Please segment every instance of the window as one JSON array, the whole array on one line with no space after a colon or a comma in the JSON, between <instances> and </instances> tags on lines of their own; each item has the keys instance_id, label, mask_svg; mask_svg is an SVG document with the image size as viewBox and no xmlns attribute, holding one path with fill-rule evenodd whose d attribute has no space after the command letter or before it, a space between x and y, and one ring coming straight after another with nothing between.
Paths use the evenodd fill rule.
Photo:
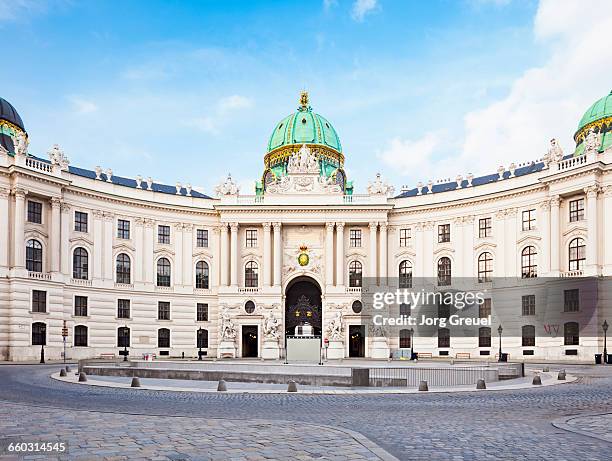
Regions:
<instances>
[{"instance_id":1,"label":"window","mask_svg":"<svg viewBox=\"0 0 612 461\"><path fill-rule=\"evenodd\" d=\"M411 314L411 308L410 304L405 303L401 303L399 307L399 313L400 317L409 317Z\"/></svg>"},{"instance_id":2,"label":"window","mask_svg":"<svg viewBox=\"0 0 612 461\"><path fill-rule=\"evenodd\" d=\"M207 263L203 261L199 261L196 265L196 288L203 289L209 289L209 267Z\"/></svg>"},{"instance_id":3,"label":"window","mask_svg":"<svg viewBox=\"0 0 612 461\"><path fill-rule=\"evenodd\" d=\"M88 330L87 326L81 325L77 325L74 329L74 347L88 347Z\"/></svg>"},{"instance_id":4,"label":"window","mask_svg":"<svg viewBox=\"0 0 612 461\"><path fill-rule=\"evenodd\" d=\"M564 345L576 346L579 345L579 324L576 322L568 322L564 324Z\"/></svg>"},{"instance_id":5,"label":"window","mask_svg":"<svg viewBox=\"0 0 612 461\"><path fill-rule=\"evenodd\" d=\"M361 230L359 229L350 229L350 247L352 248L356 248L361 247Z\"/></svg>"},{"instance_id":6,"label":"window","mask_svg":"<svg viewBox=\"0 0 612 461\"><path fill-rule=\"evenodd\" d=\"M83 247L79 247L74 250L73 255L73 278L75 279L88 280L88 253Z\"/></svg>"},{"instance_id":7,"label":"window","mask_svg":"<svg viewBox=\"0 0 612 461\"><path fill-rule=\"evenodd\" d=\"M159 225L158 228L158 243L161 244L170 244L170 226L164 225Z\"/></svg>"},{"instance_id":8,"label":"window","mask_svg":"<svg viewBox=\"0 0 612 461\"><path fill-rule=\"evenodd\" d=\"M204 329L198 329L197 332L197 348L208 348L208 331Z\"/></svg>"},{"instance_id":9,"label":"window","mask_svg":"<svg viewBox=\"0 0 612 461\"><path fill-rule=\"evenodd\" d=\"M479 330L479 347L491 347L491 329L488 327L480 327Z\"/></svg>"},{"instance_id":10,"label":"window","mask_svg":"<svg viewBox=\"0 0 612 461\"><path fill-rule=\"evenodd\" d=\"M170 320L170 302L163 301L159 301L158 304L158 320Z\"/></svg>"},{"instance_id":11,"label":"window","mask_svg":"<svg viewBox=\"0 0 612 461\"><path fill-rule=\"evenodd\" d=\"M532 210L526 210L522 212L522 229L523 231L527 231L534 230L535 228L535 220L536 220L535 216L536 210L534 209L530 209Z\"/></svg>"},{"instance_id":12,"label":"window","mask_svg":"<svg viewBox=\"0 0 612 461\"><path fill-rule=\"evenodd\" d=\"M522 315L525 316L534 316L535 314L535 295L531 294L532 295L523 295L522 298Z\"/></svg>"},{"instance_id":13,"label":"window","mask_svg":"<svg viewBox=\"0 0 612 461\"><path fill-rule=\"evenodd\" d=\"M196 310L196 320L200 322L207 321L208 321L208 304L204 303L197 303Z\"/></svg>"},{"instance_id":14,"label":"window","mask_svg":"<svg viewBox=\"0 0 612 461\"><path fill-rule=\"evenodd\" d=\"M166 258L160 258L157 262L157 280L156 284L160 287L169 287L171 283L171 266L169 260Z\"/></svg>"},{"instance_id":15,"label":"window","mask_svg":"<svg viewBox=\"0 0 612 461\"><path fill-rule=\"evenodd\" d=\"M409 228L403 228L405 229L400 229L399 235L400 241L400 247L407 247L410 245L411 233L411 229Z\"/></svg>"},{"instance_id":16,"label":"window","mask_svg":"<svg viewBox=\"0 0 612 461\"><path fill-rule=\"evenodd\" d=\"M487 252L484 252L478 256L478 283L490 282L492 281L493 263L493 259L491 253Z\"/></svg>"},{"instance_id":17,"label":"window","mask_svg":"<svg viewBox=\"0 0 612 461\"><path fill-rule=\"evenodd\" d=\"M574 238L569 245L569 271L583 270L584 265L586 257L586 249L584 239L580 238Z\"/></svg>"},{"instance_id":18,"label":"window","mask_svg":"<svg viewBox=\"0 0 612 461\"><path fill-rule=\"evenodd\" d=\"M449 348L450 346L450 330L447 328L441 328L439 329L438 330L438 348Z\"/></svg>"},{"instance_id":19,"label":"window","mask_svg":"<svg viewBox=\"0 0 612 461\"><path fill-rule=\"evenodd\" d=\"M493 236L492 235L492 220L489 216L489 218L485 218L479 219L479 238L484 238Z\"/></svg>"},{"instance_id":20,"label":"window","mask_svg":"<svg viewBox=\"0 0 612 461\"><path fill-rule=\"evenodd\" d=\"M47 295L46 291L36 290L32 290L32 312L41 313L46 313L46 301Z\"/></svg>"},{"instance_id":21,"label":"window","mask_svg":"<svg viewBox=\"0 0 612 461\"><path fill-rule=\"evenodd\" d=\"M257 263L253 261L248 261L245 266L245 287L255 288L258 287L258 267Z\"/></svg>"},{"instance_id":22,"label":"window","mask_svg":"<svg viewBox=\"0 0 612 461\"><path fill-rule=\"evenodd\" d=\"M37 345L42 346L46 345L46 325L41 322L36 322L32 324L32 345Z\"/></svg>"},{"instance_id":23,"label":"window","mask_svg":"<svg viewBox=\"0 0 612 461\"><path fill-rule=\"evenodd\" d=\"M537 265L536 261L537 253L535 246L527 246L522 250L521 257L521 270L522 278L532 278L537 277Z\"/></svg>"},{"instance_id":24,"label":"window","mask_svg":"<svg viewBox=\"0 0 612 461\"><path fill-rule=\"evenodd\" d=\"M441 257L438 262L438 286L447 286L451 284L451 262L450 258L446 257Z\"/></svg>"},{"instance_id":25,"label":"window","mask_svg":"<svg viewBox=\"0 0 612 461\"><path fill-rule=\"evenodd\" d=\"M117 229L117 237L120 239L130 239L130 221L121 219L118 220Z\"/></svg>"},{"instance_id":26,"label":"window","mask_svg":"<svg viewBox=\"0 0 612 461\"><path fill-rule=\"evenodd\" d=\"M246 232L246 247L251 248L257 247L257 230L253 229L247 229Z\"/></svg>"},{"instance_id":27,"label":"window","mask_svg":"<svg viewBox=\"0 0 612 461\"><path fill-rule=\"evenodd\" d=\"M585 202L583 197L579 199L573 200L569 202L569 221L574 222L579 221L584 219L584 204Z\"/></svg>"},{"instance_id":28,"label":"window","mask_svg":"<svg viewBox=\"0 0 612 461\"><path fill-rule=\"evenodd\" d=\"M170 346L170 330L166 328L162 328L158 330L158 348L169 348Z\"/></svg>"},{"instance_id":29,"label":"window","mask_svg":"<svg viewBox=\"0 0 612 461\"><path fill-rule=\"evenodd\" d=\"M33 272L42 272L42 244L38 240L32 239L27 241L26 248L26 267L28 271Z\"/></svg>"},{"instance_id":30,"label":"window","mask_svg":"<svg viewBox=\"0 0 612 461\"><path fill-rule=\"evenodd\" d=\"M88 232L88 214L84 212L76 211L75 210L74 221L75 221L74 226L74 230L78 232Z\"/></svg>"},{"instance_id":31,"label":"window","mask_svg":"<svg viewBox=\"0 0 612 461\"><path fill-rule=\"evenodd\" d=\"M579 289L570 289L568 290L564 290L564 312L579 312Z\"/></svg>"},{"instance_id":32,"label":"window","mask_svg":"<svg viewBox=\"0 0 612 461\"><path fill-rule=\"evenodd\" d=\"M482 303L479 306L479 318L488 318L491 314L491 308L492 302L491 298L484 298Z\"/></svg>"},{"instance_id":33,"label":"window","mask_svg":"<svg viewBox=\"0 0 612 461\"><path fill-rule=\"evenodd\" d=\"M438 317L442 319L442 318L447 319L450 317L450 305L448 304L442 300L438 305Z\"/></svg>"},{"instance_id":34,"label":"window","mask_svg":"<svg viewBox=\"0 0 612 461\"><path fill-rule=\"evenodd\" d=\"M74 316L82 317L86 317L87 316L88 306L88 298L84 296L75 296L74 301Z\"/></svg>"},{"instance_id":35,"label":"window","mask_svg":"<svg viewBox=\"0 0 612 461\"><path fill-rule=\"evenodd\" d=\"M197 229L196 234L197 234L196 241L196 246L201 248L208 247L208 230L201 229Z\"/></svg>"},{"instance_id":36,"label":"window","mask_svg":"<svg viewBox=\"0 0 612 461\"><path fill-rule=\"evenodd\" d=\"M254 302L250 300L245 303L245 309L246 313L251 314L254 312L256 307Z\"/></svg>"},{"instance_id":37,"label":"window","mask_svg":"<svg viewBox=\"0 0 612 461\"><path fill-rule=\"evenodd\" d=\"M118 338L117 345L119 348L126 347L130 347L130 328L128 327L120 327L117 331L118 334L117 337Z\"/></svg>"},{"instance_id":38,"label":"window","mask_svg":"<svg viewBox=\"0 0 612 461\"><path fill-rule=\"evenodd\" d=\"M126 254L122 253L117 256L116 261L116 283L131 284L131 262L130 257Z\"/></svg>"},{"instance_id":39,"label":"window","mask_svg":"<svg viewBox=\"0 0 612 461\"><path fill-rule=\"evenodd\" d=\"M450 242L450 224L443 224L438 226L438 241L439 243L443 243Z\"/></svg>"},{"instance_id":40,"label":"window","mask_svg":"<svg viewBox=\"0 0 612 461\"><path fill-rule=\"evenodd\" d=\"M535 345L535 326L531 325L526 325L522 327L522 346L525 347L534 347Z\"/></svg>"},{"instance_id":41,"label":"window","mask_svg":"<svg viewBox=\"0 0 612 461\"><path fill-rule=\"evenodd\" d=\"M412 264L407 260L405 260L400 263L399 268L399 288L412 288Z\"/></svg>"},{"instance_id":42,"label":"window","mask_svg":"<svg viewBox=\"0 0 612 461\"><path fill-rule=\"evenodd\" d=\"M117 317L120 319L129 319L130 317L130 300L124 299L119 299L118 302L118 306Z\"/></svg>"},{"instance_id":43,"label":"window","mask_svg":"<svg viewBox=\"0 0 612 461\"><path fill-rule=\"evenodd\" d=\"M358 314L362 312L363 306L362 302L358 300L355 300L352 304L352 309L355 314Z\"/></svg>"},{"instance_id":44,"label":"window","mask_svg":"<svg viewBox=\"0 0 612 461\"><path fill-rule=\"evenodd\" d=\"M409 329L402 329L400 330L399 341L399 347L402 348L410 348L411 346L411 333Z\"/></svg>"},{"instance_id":45,"label":"window","mask_svg":"<svg viewBox=\"0 0 612 461\"><path fill-rule=\"evenodd\" d=\"M42 224L42 203L29 200L28 201L27 214L27 218L28 222L33 223Z\"/></svg>"},{"instance_id":46,"label":"window","mask_svg":"<svg viewBox=\"0 0 612 461\"><path fill-rule=\"evenodd\" d=\"M351 261L349 264L349 287L362 287L362 264L358 261Z\"/></svg>"}]
</instances>

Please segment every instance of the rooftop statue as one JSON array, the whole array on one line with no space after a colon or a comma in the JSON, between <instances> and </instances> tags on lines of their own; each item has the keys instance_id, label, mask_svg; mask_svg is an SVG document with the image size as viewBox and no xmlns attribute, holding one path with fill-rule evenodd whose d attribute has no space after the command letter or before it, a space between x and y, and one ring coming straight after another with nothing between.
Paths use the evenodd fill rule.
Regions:
<instances>
[{"instance_id":1,"label":"rooftop statue","mask_svg":"<svg viewBox=\"0 0 612 461\"><path fill-rule=\"evenodd\" d=\"M374 181L369 183L368 189L368 194L373 195L393 195L394 187L383 181L380 173L377 173Z\"/></svg>"},{"instance_id":2,"label":"rooftop statue","mask_svg":"<svg viewBox=\"0 0 612 461\"><path fill-rule=\"evenodd\" d=\"M61 170L66 171L68 170L69 163L70 163L68 158L64 152L59 146L60 145L56 144L49 149L47 153L52 164L56 164L60 166Z\"/></svg>"},{"instance_id":3,"label":"rooftop statue","mask_svg":"<svg viewBox=\"0 0 612 461\"><path fill-rule=\"evenodd\" d=\"M215 189L217 196L228 195L238 195L239 191L239 186L235 183L230 174L229 173L227 177L223 183L216 186Z\"/></svg>"},{"instance_id":4,"label":"rooftop statue","mask_svg":"<svg viewBox=\"0 0 612 461\"><path fill-rule=\"evenodd\" d=\"M550 146L548 151L547 154L550 161L552 161L559 162L563 157L563 151L556 138L552 138L550 142Z\"/></svg>"},{"instance_id":5,"label":"rooftop statue","mask_svg":"<svg viewBox=\"0 0 612 461\"><path fill-rule=\"evenodd\" d=\"M595 132L593 128L591 128L585 138L585 148L584 153L597 152L600 144L600 139L599 134Z\"/></svg>"},{"instance_id":6,"label":"rooftop statue","mask_svg":"<svg viewBox=\"0 0 612 461\"><path fill-rule=\"evenodd\" d=\"M14 138L13 142L14 146L14 152L16 156L23 155L27 155L28 147L29 142L25 133L17 131Z\"/></svg>"}]
</instances>

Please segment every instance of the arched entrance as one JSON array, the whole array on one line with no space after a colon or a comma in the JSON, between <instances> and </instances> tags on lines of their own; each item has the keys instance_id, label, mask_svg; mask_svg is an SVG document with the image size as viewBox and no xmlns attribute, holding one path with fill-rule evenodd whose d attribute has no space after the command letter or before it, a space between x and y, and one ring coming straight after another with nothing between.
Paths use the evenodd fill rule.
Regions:
<instances>
[{"instance_id":1,"label":"arched entrance","mask_svg":"<svg viewBox=\"0 0 612 461\"><path fill-rule=\"evenodd\" d=\"M295 334L295 327L307 323L313 326L314 335L321 336L322 332L322 312L321 289L317 282L312 278L305 276L301 276L291 281L286 288L285 305L285 336L290 336Z\"/></svg>"}]
</instances>

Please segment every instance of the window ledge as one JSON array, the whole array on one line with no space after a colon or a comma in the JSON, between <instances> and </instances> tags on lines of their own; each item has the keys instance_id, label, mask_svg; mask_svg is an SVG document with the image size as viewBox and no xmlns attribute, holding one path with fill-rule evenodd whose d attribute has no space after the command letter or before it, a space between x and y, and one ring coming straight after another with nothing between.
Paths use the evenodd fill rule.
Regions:
<instances>
[{"instance_id":1,"label":"window ledge","mask_svg":"<svg viewBox=\"0 0 612 461\"><path fill-rule=\"evenodd\" d=\"M128 321L130 321L134 319L131 317L127 318L123 317L115 317L115 320Z\"/></svg>"},{"instance_id":2,"label":"window ledge","mask_svg":"<svg viewBox=\"0 0 612 461\"><path fill-rule=\"evenodd\" d=\"M42 312L38 311L34 311L30 310L29 313L33 315L49 315L49 312L47 311Z\"/></svg>"},{"instance_id":3,"label":"window ledge","mask_svg":"<svg viewBox=\"0 0 612 461\"><path fill-rule=\"evenodd\" d=\"M92 317L88 315L83 316L77 315L73 315L70 317L77 319L89 319Z\"/></svg>"}]
</instances>

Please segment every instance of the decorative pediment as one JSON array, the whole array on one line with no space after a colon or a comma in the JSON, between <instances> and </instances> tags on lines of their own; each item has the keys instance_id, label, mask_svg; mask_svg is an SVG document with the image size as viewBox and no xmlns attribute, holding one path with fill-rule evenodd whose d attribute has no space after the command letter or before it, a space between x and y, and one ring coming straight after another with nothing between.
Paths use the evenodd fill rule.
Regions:
<instances>
[{"instance_id":1,"label":"decorative pediment","mask_svg":"<svg viewBox=\"0 0 612 461\"><path fill-rule=\"evenodd\" d=\"M360 248L350 248L346 253L346 257L349 258L360 257L364 259L366 259L368 255L366 251L364 249Z\"/></svg>"},{"instance_id":2,"label":"decorative pediment","mask_svg":"<svg viewBox=\"0 0 612 461\"><path fill-rule=\"evenodd\" d=\"M79 244L93 246L94 244L93 240L84 236L80 235L78 235L78 236L70 238L69 241L71 245L75 244Z\"/></svg>"},{"instance_id":3,"label":"decorative pediment","mask_svg":"<svg viewBox=\"0 0 612 461\"><path fill-rule=\"evenodd\" d=\"M525 243L531 243L531 242L535 243L540 241L541 237L533 235L526 235L516 241L517 245L521 245Z\"/></svg>"},{"instance_id":4,"label":"decorative pediment","mask_svg":"<svg viewBox=\"0 0 612 461\"><path fill-rule=\"evenodd\" d=\"M450 246L444 245L445 246L441 246L434 250L433 254L436 255L442 253L454 253L455 251L455 249L454 248Z\"/></svg>"},{"instance_id":5,"label":"decorative pediment","mask_svg":"<svg viewBox=\"0 0 612 461\"><path fill-rule=\"evenodd\" d=\"M33 238L44 240L48 238L48 234L41 229L37 228L30 228L25 230L25 240Z\"/></svg>"},{"instance_id":6,"label":"decorative pediment","mask_svg":"<svg viewBox=\"0 0 612 461\"><path fill-rule=\"evenodd\" d=\"M564 231L562 235L565 236L576 233L577 234L586 235L588 231L586 227L579 224L574 224L576 225L572 225L565 231Z\"/></svg>"},{"instance_id":7,"label":"decorative pediment","mask_svg":"<svg viewBox=\"0 0 612 461\"><path fill-rule=\"evenodd\" d=\"M416 257L416 252L411 248L407 248L395 254L396 259L401 259L405 258Z\"/></svg>"},{"instance_id":8,"label":"decorative pediment","mask_svg":"<svg viewBox=\"0 0 612 461\"><path fill-rule=\"evenodd\" d=\"M176 254L175 253L170 247L166 247L164 248L157 248L153 250L154 255L162 254L165 255L169 255L173 256Z\"/></svg>"},{"instance_id":9,"label":"decorative pediment","mask_svg":"<svg viewBox=\"0 0 612 461\"><path fill-rule=\"evenodd\" d=\"M125 242L121 242L114 245L113 246L113 250L116 251L120 251L135 252L136 250L134 246Z\"/></svg>"},{"instance_id":10,"label":"decorative pediment","mask_svg":"<svg viewBox=\"0 0 612 461\"><path fill-rule=\"evenodd\" d=\"M477 245L473 247L474 251L485 250L493 250L498 246L494 243L490 242L482 242Z\"/></svg>"},{"instance_id":11,"label":"decorative pediment","mask_svg":"<svg viewBox=\"0 0 612 461\"><path fill-rule=\"evenodd\" d=\"M202 258L202 257L210 259L214 258L211 252L207 250L200 249L192 254L192 257L197 259L198 258Z\"/></svg>"}]
</instances>

